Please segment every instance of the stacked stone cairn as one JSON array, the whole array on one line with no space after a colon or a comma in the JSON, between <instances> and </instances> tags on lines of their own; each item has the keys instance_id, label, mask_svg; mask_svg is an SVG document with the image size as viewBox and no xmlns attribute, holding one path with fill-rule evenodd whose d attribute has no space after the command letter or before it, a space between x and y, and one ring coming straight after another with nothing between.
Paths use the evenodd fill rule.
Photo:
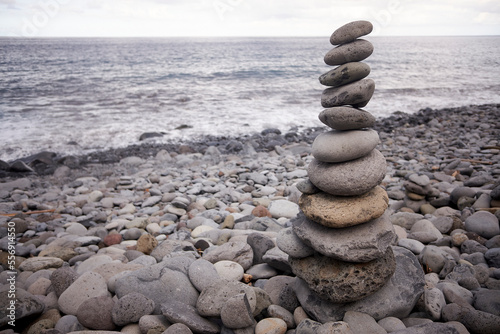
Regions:
<instances>
[{"instance_id":1,"label":"stacked stone cairn","mask_svg":"<svg viewBox=\"0 0 500 334\"><path fill-rule=\"evenodd\" d=\"M358 38L370 33L374 27L367 21L355 21L342 26L332 34L330 41L335 47L325 55L325 63L337 67L319 77L321 84L331 87L324 90L321 102L326 109L320 113L319 119L332 129L317 136L312 146L313 159L308 166L308 179L297 186L302 193L299 203L301 211L292 221L292 227L282 231L277 240L278 247L289 255L289 262L293 272L298 278L299 289L308 288L317 296L328 303L346 304L364 299L383 288L396 271L396 261L392 246L397 238L387 210L389 200L386 191L380 186L386 174L386 159L376 148L379 142L378 133L372 129L376 119L368 112L360 109L368 104L374 92L375 84L373 80L366 78L370 72L370 67L362 61L372 54L373 46L369 41ZM322 317L315 313L317 319Z\"/></svg>"}]
</instances>

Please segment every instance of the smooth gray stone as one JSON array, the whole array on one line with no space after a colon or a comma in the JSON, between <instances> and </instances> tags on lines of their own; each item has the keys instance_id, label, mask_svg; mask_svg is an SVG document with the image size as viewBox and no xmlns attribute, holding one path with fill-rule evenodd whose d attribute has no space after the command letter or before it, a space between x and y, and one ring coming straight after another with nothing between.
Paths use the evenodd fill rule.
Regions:
<instances>
[{"instance_id":1,"label":"smooth gray stone","mask_svg":"<svg viewBox=\"0 0 500 334\"><path fill-rule=\"evenodd\" d=\"M373 149L368 155L358 159L346 162L338 163L329 163L321 162L315 159L312 160L308 167L309 178L314 185L323 191L338 196L354 196L363 194L381 183L385 176L387 167L385 158L377 149Z\"/></svg>"},{"instance_id":2,"label":"smooth gray stone","mask_svg":"<svg viewBox=\"0 0 500 334\"><path fill-rule=\"evenodd\" d=\"M355 82L338 87L327 88L323 92L321 98L321 104L324 108L328 108L346 105L351 105L357 108L361 108L366 106L370 100L375 90L375 82L371 79L366 79L366 78Z\"/></svg>"},{"instance_id":3,"label":"smooth gray stone","mask_svg":"<svg viewBox=\"0 0 500 334\"><path fill-rule=\"evenodd\" d=\"M150 255L154 257L158 262L162 261L163 257L173 252L186 251L192 251L196 252L197 251L191 242L187 241L173 240L167 239L162 242L152 251Z\"/></svg>"},{"instance_id":4,"label":"smooth gray stone","mask_svg":"<svg viewBox=\"0 0 500 334\"><path fill-rule=\"evenodd\" d=\"M446 304L445 298L443 293L440 289L436 288L429 288L424 290L424 305L425 309L432 319L438 321L441 317L441 313L442 309Z\"/></svg>"},{"instance_id":5,"label":"smooth gray stone","mask_svg":"<svg viewBox=\"0 0 500 334\"><path fill-rule=\"evenodd\" d=\"M252 247L245 242L235 241L237 242L228 242L216 247L212 250L203 254L203 259L213 263L224 260L227 260L239 263L245 271L252 266L254 254L253 253Z\"/></svg>"},{"instance_id":6,"label":"smooth gray stone","mask_svg":"<svg viewBox=\"0 0 500 334\"><path fill-rule=\"evenodd\" d=\"M221 320L225 327L235 329L248 327L254 324L255 320L254 320L252 311L245 293L241 293L229 298L226 302L222 307L221 312Z\"/></svg>"},{"instance_id":7,"label":"smooth gray stone","mask_svg":"<svg viewBox=\"0 0 500 334\"><path fill-rule=\"evenodd\" d=\"M189 267L188 275L191 282L196 288L200 292L205 288L212 284L216 280L220 279L219 275L217 271L212 263L204 259L198 259L192 263Z\"/></svg>"},{"instance_id":8,"label":"smooth gray stone","mask_svg":"<svg viewBox=\"0 0 500 334\"><path fill-rule=\"evenodd\" d=\"M371 69L367 64L360 62L351 62L339 66L323 74L319 78L320 84L327 86L336 87L340 86L363 79L369 75Z\"/></svg>"},{"instance_id":9,"label":"smooth gray stone","mask_svg":"<svg viewBox=\"0 0 500 334\"><path fill-rule=\"evenodd\" d=\"M474 300L473 304L475 309L493 314L499 316L500 316L500 290L481 289L474 294Z\"/></svg>"},{"instance_id":10,"label":"smooth gray stone","mask_svg":"<svg viewBox=\"0 0 500 334\"><path fill-rule=\"evenodd\" d=\"M485 258L490 267L500 268L500 248L490 248L485 254Z\"/></svg>"},{"instance_id":11,"label":"smooth gray stone","mask_svg":"<svg viewBox=\"0 0 500 334\"><path fill-rule=\"evenodd\" d=\"M306 218L303 214L293 221L293 230L298 237L306 244L323 255L343 261L352 262L368 262L384 256L389 246L394 243L397 238L389 218L389 214L387 212L380 217L369 222L349 227L338 229L334 229L326 227Z\"/></svg>"},{"instance_id":12,"label":"smooth gray stone","mask_svg":"<svg viewBox=\"0 0 500 334\"><path fill-rule=\"evenodd\" d=\"M333 45L337 45L347 43L352 41L362 36L370 34L373 30L373 26L371 22L364 20L359 20L357 21L353 21L346 24L340 27L333 32L330 38L330 43Z\"/></svg>"},{"instance_id":13,"label":"smooth gray stone","mask_svg":"<svg viewBox=\"0 0 500 334\"><path fill-rule=\"evenodd\" d=\"M489 212L485 211L476 212L465 220L465 228L467 231L476 233L484 238L489 239L495 236L500 234L500 227L498 218L493 214Z\"/></svg>"},{"instance_id":14,"label":"smooth gray stone","mask_svg":"<svg viewBox=\"0 0 500 334\"><path fill-rule=\"evenodd\" d=\"M355 333L364 334L362 333L379 334L387 334L384 328L377 323L374 318L367 314L359 312L353 311L347 311L344 316L343 321L348 323L351 330Z\"/></svg>"},{"instance_id":15,"label":"smooth gray stone","mask_svg":"<svg viewBox=\"0 0 500 334\"><path fill-rule=\"evenodd\" d=\"M394 253L396 260L396 272L380 290L369 296L361 300L352 303L342 304L337 304L326 301L320 298L317 294L310 290L305 281L297 278L295 284L295 291L301 305L307 313L323 323L330 321L335 321L342 320L345 312L351 310L366 313L373 317L376 321L389 316L400 318L407 317L413 309L416 303L424 291L425 280L423 271L416 257L410 251L400 247L393 247Z\"/></svg>"},{"instance_id":16,"label":"smooth gray stone","mask_svg":"<svg viewBox=\"0 0 500 334\"><path fill-rule=\"evenodd\" d=\"M319 115L319 118L321 122L333 129L340 130L350 130L366 128L372 127L375 125L376 121L375 117L370 113L364 110L347 106L340 106L338 107L334 107L323 110Z\"/></svg>"},{"instance_id":17,"label":"smooth gray stone","mask_svg":"<svg viewBox=\"0 0 500 334\"><path fill-rule=\"evenodd\" d=\"M327 65L339 65L344 64L350 62L356 62L361 61L367 58L372 54L374 49L373 45L369 41L362 39L356 39L354 41L340 45L327 52L328 53L324 56L324 60Z\"/></svg>"},{"instance_id":18,"label":"smooth gray stone","mask_svg":"<svg viewBox=\"0 0 500 334\"><path fill-rule=\"evenodd\" d=\"M314 254L314 249L305 244L295 233L291 227L280 230L278 234L276 242L279 249L291 256L297 258L303 258Z\"/></svg>"},{"instance_id":19,"label":"smooth gray stone","mask_svg":"<svg viewBox=\"0 0 500 334\"><path fill-rule=\"evenodd\" d=\"M182 303L181 299L169 297L165 303L161 304L161 313L172 323L181 323L187 326L192 332L197 333L216 334L220 332L220 327L216 324L199 315L196 308L190 305Z\"/></svg>"},{"instance_id":20,"label":"smooth gray stone","mask_svg":"<svg viewBox=\"0 0 500 334\"><path fill-rule=\"evenodd\" d=\"M155 309L154 314L160 314L160 305L170 298L181 300L185 303L194 306L198 298L199 294L195 287L192 284L186 274L167 268L165 263L160 263L138 270L118 279L115 284L116 285L115 292L119 299L131 292L137 292L142 294L155 302Z\"/></svg>"},{"instance_id":21,"label":"smooth gray stone","mask_svg":"<svg viewBox=\"0 0 500 334\"><path fill-rule=\"evenodd\" d=\"M111 296L103 296L99 297L94 297L83 302L78 309L76 315L78 320L84 327L95 330L114 330L116 327L112 317L112 312L115 302Z\"/></svg>"},{"instance_id":22,"label":"smooth gray stone","mask_svg":"<svg viewBox=\"0 0 500 334\"><path fill-rule=\"evenodd\" d=\"M196 308L201 316L214 317L220 317L221 311L224 304L232 297L242 293L246 294L252 312L255 310L257 301L256 298L256 294L252 287L240 282L234 281L218 280L202 291L196 303Z\"/></svg>"},{"instance_id":23,"label":"smooth gray stone","mask_svg":"<svg viewBox=\"0 0 500 334\"><path fill-rule=\"evenodd\" d=\"M295 278L290 276L280 275L272 278L268 280L265 284L264 289L269 295L273 304L281 306L291 312L295 312L294 311L296 307L300 306L295 293L293 286L295 282Z\"/></svg>"},{"instance_id":24,"label":"smooth gray stone","mask_svg":"<svg viewBox=\"0 0 500 334\"><path fill-rule=\"evenodd\" d=\"M163 333L164 334L192 334L192 332L189 327L184 324L180 323L176 323L168 327Z\"/></svg>"},{"instance_id":25,"label":"smooth gray stone","mask_svg":"<svg viewBox=\"0 0 500 334\"><path fill-rule=\"evenodd\" d=\"M249 244L253 251L253 264L265 263L262 258L266 252L275 247L274 241L269 237L260 233L255 232L248 235L247 239L247 243Z\"/></svg>"},{"instance_id":26,"label":"smooth gray stone","mask_svg":"<svg viewBox=\"0 0 500 334\"><path fill-rule=\"evenodd\" d=\"M318 161L327 162L343 162L353 160L367 155L379 144L379 136L376 130L366 129L368 130L362 130L340 131L334 130L322 133L316 137L312 145L312 154Z\"/></svg>"}]
</instances>

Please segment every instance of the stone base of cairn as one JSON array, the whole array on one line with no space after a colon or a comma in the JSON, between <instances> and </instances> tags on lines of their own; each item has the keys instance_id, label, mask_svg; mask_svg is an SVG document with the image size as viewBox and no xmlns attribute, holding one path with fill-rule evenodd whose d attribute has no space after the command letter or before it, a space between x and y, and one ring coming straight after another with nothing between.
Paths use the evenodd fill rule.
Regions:
<instances>
[{"instance_id":1,"label":"stone base of cairn","mask_svg":"<svg viewBox=\"0 0 500 334\"><path fill-rule=\"evenodd\" d=\"M346 310L365 311L366 305L356 306L358 301L366 300L383 289L397 290L394 285L404 284L404 275L422 275L421 286L403 287L405 293L415 293L413 305L404 307L412 309L423 290L423 273L415 257L396 247L392 247L397 238L387 212L388 202L387 192L380 186L386 174L386 162L384 157L376 148L379 142L378 133L370 128L375 124L375 117L361 108L366 106L374 93L375 85L373 80L366 78L370 72L370 66L361 62L372 54L373 46L369 41L358 38L370 33L374 27L367 21L355 21L342 26L333 33L330 39L331 44L337 45L325 55L325 64L338 66L319 77L320 82L328 87L322 94L321 103L325 110L319 114L319 119L332 129L317 136L312 146L313 161L308 166L308 180L297 185L302 194L299 203L301 211L292 221L292 227L281 231L277 241L278 247L289 255L289 262L293 272L297 277L297 295L306 311L320 321L340 320ZM372 311L366 313L380 312L375 301ZM381 317L391 312L381 312ZM407 255L413 257L408 262Z\"/></svg>"}]
</instances>

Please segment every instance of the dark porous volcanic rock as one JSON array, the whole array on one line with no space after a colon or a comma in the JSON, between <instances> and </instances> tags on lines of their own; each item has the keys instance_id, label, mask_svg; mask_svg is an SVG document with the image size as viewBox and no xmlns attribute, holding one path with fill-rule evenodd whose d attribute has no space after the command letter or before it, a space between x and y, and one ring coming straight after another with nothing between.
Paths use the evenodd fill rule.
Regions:
<instances>
[{"instance_id":1,"label":"dark porous volcanic rock","mask_svg":"<svg viewBox=\"0 0 500 334\"><path fill-rule=\"evenodd\" d=\"M317 253L313 256L300 259L290 258L289 260L293 273L308 283L312 290L327 300L337 303L343 303L356 301L368 296L381 288L393 274L396 266L392 249L390 247L383 256L376 260L365 263L352 263L341 261L321 255Z\"/></svg>"},{"instance_id":2,"label":"dark porous volcanic rock","mask_svg":"<svg viewBox=\"0 0 500 334\"><path fill-rule=\"evenodd\" d=\"M338 87L327 88L323 92L321 98L321 104L324 108L328 108L345 105L351 105L354 107L361 108L367 105L373 95L375 88L375 82L371 79L365 79L367 78Z\"/></svg>"},{"instance_id":3,"label":"dark porous volcanic rock","mask_svg":"<svg viewBox=\"0 0 500 334\"><path fill-rule=\"evenodd\" d=\"M389 199L386 192L383 188L377 186L362 195L348 197L344 196L336 196L324 192L308 195L304 194L300 197L299 202L300 207L307 218L327 227L336 228L343 228L357 225L368 222L383 215L388 205Z\"/></svg>"},{"instance_id":4,"label":"dark porous volcanic rock","mask_svg":"<svg viewBox=\"0 0 500 334\"><path fill-rule=\"evenodd\" d=\"M381 183L385 176L387 167L385 158L376 148L369 154L361 158L347 162L337 163L329 163L321 162L315 159L312 160L308 167L308 173L310 181L317 187L323 191L333 195L344 196L354 196L364 194Z\"/></svg>"},{"instance_id":5,"label":"dark porous volcanic rock","mask_svg":"<svg viewBox=\"0 0 500 334\"><path fill-rule=\"evenodd\" d=\"M370 71L370 67L366 64L361 62L349 62L333 69L323 74L319 78L320 84L327 86L336 87L360 80L364 78L369 75Z\"/></svg>"},{"instance_id":6,"label":"dark porous volcanic rock","mask_svg":"<svg viewBox=\"0 0 500 334\"><path fill-rule=\"evenodd\" d=\"M347 43L352 41L362 36L370 34L373 30L373 26L371 22L364 20L359 20L357 21L353 21L346 24L340 27L333 32L330 38L330 43L333 45L337 45Z\"/></svg>"},{"instance_id":7,"label":"dark porous volcanic rock","mask_svg":"<svg viewBox=\"0 0 500 334\"><path fill-rule=\"evenodd\" d=\"M325 54L324 60L327 65L341 65L350 62L355 62L364 60L372 54L374 49L373 44L366 40L362 39L356 39L354 41L340 45L332 49Z\"/></svg>"},{"instance_id":8,"label":"dark porous volcanic rock","mask_svg":"<svg viewBox=\"0 0 500 334\"><path fill-rule=\"evenodd\" d=\"M384 256L390 246L394 243L397 238L389 218L389 214L385 214L378 218L366 223L350 227L339 229L332 229L316 223L299 214L293 222L293 229L296 235L305 243L323 255L343 261L352 262L368 262Z\"/></svg>"},{"instance_id":9,"label":"dark porous volcanic rock","mask_svg":"<svg viewBox=\"0 0 500 334\"><path fill-rule=\"evenodd\" d=\"M369 296L360 300L350 303L333 303L319 297L318 294L311 290L308 285L304 280L297 278L295 282L295 291L301 305L308 314L319 321L323 323L330 321L335 321L342 320L346 311L356 311L366 313L372 316L376 321L388 317L396 317L401 319L407 317L413 309L423 292L425 283L423 271L415 255L410 251L401 247L392 247L396 261L396 271L388 281L381 289Z\"/></svg>"}]
</instances>

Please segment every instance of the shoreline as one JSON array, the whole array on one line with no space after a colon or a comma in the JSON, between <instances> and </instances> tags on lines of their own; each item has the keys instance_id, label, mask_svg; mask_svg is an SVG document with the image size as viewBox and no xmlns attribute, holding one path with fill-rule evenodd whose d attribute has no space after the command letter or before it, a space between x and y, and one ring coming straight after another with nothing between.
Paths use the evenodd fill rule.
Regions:
<instances>
[{"instance_id":1,"label":"shoreline","mask_svg":"<svg viewBox=\"0 0 500 334\"><path fill-rule=\"evenodd\" d=\"M282 146L304 144L311 145L317 135L322 132L327 131L328 127L324 126L301 129L293 128L289 129L287 133L283 133L279 130L271 128L263 130L259 133L249 134L238 136L205 136L190 140L173 141L166 143L140 142L121 148L115 148L92 152L81 155L61 155L53 152L47 151L7 162L0 160L0 180L26 176L31 174L44 175L52 174L59 167L64 165L74 169L81 168L89 164L109 164L116 163L127 157L134 156L145 159L155 156L160 151L165 150L170 153L181 154L204 153L210 147L216 147L221 154L229 154L244 155L253 152L268 152L274 150L275 146ZM378 117L374 130L383 133L390 133L402 126L416 126L425 124L434 119L445 119L455 114L470 113L470 110L491 111L492 115L500 114L500 104L484 104L450 108L436 109L426 108L412 114L397 111L386 117Z\"/></svg>"}]
</instances>

